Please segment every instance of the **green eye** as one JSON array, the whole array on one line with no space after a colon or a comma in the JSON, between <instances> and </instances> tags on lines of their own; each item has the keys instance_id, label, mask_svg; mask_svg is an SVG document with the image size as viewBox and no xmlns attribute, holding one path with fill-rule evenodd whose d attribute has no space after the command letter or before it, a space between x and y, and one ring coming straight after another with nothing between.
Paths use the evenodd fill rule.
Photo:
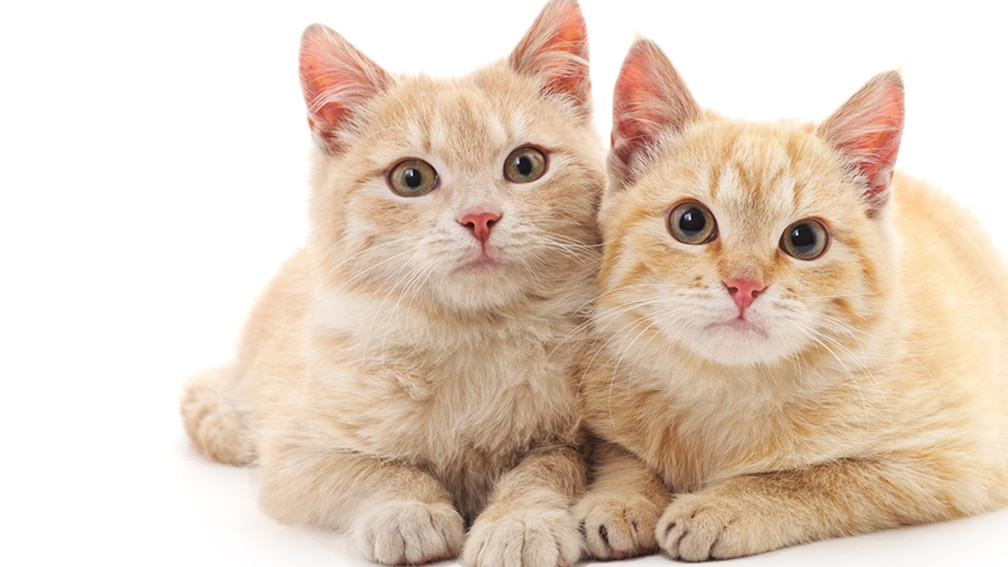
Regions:
<instances>
[{"instance_id":1,"label":"green eye","mask_svg":"<svg viewBox=\"0 0 1008 567\"><path fill-rule=\"evenodd\" d=\"M438 175L432 166L423 160L415 159L406 159L396 164L388 173L387 180L390 188L396 193L405 197L416 197L426 195L435 189L438 183Z\"/></svg>"},{"instance_id":2,"label":"green eye","mask_svg":"<svg viewBox=\"0 0 1008 567\"><path fill-rule=\"evenodd\" d=\"M529 183L541 178L547 170L547 158L544 152L534 147L528 146L523 146L511 152L504 163L504 177L514 183Z\"/></svg>"},{"instance_id":3,"label":"green eye","mask_svg":"<svg viewBox=\"0 0 1008 567\"><path fill-rule=\"evenodd\" d=\"M675 206L669 214L667 222L669 231L674 238L680 242L692 245L708 244L717 238L717 226L713 215L704 205L694 201L688 201Z\"/></svg>"},{"instance_id":4,"label":"green eye","mask_svg":"<svg viewBox=\"0 0 1008 567\"><path fill-rule=\"evenodd\" d=\"M794 258L807 261L817 259L825 253L829 243L829 233L822 223L814 219L804 219L793 224L786 229L781 239L780 246L783 251Z\"/></svg>"}]
</instances>

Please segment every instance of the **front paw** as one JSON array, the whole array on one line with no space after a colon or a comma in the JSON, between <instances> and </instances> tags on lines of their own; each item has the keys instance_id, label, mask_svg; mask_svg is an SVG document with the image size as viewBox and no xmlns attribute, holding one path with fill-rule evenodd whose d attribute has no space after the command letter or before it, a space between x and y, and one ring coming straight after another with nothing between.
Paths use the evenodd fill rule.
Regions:
<instances>
[{"instance_id":1,"label":"front paw","mask_svg":"<svg viewBox=\"0 0 1008 567\"><path fill-rule=\"evenodd\" d=\"M369 561L391 565L419 564L457 557L464 539L463 519L453 507L446 503L429 504L418 501L385 502L359 520L353 531L353 536L358 549Z\"/></svg>"},{"instance_id":2,"label":"front paw","mask_svg":"<svg viewBox=\"0 0 1008 567\"><path fill-rule=\"evenodd\" d=\"M584 535L586 549L590 556L600 559L622 559L655 552L658 548L655 536L655 528L662 511L659 506L639 494L619 496L588 493L574 509L574 515L579 524Z\"/></svg>"},{"instance_id":3,"label":"front paw","mask_svg":"<svg viewBox=\"0 0 1008 567\"><path fill-rule=\"evenodd\" d=\"M551 509L528 509L509 513L493 519L480 516L471 528L463 554L464 562L471 567L545 567L574 565L580 557L581 539L575 523L567 510Z\"/></svg>"},{"instance_id":4,"label":"front paw","mask_svg":"<svg viewBox=\"0 0 1008 567\"><path fill-rule=\"evenodd\" d=\"M744 510L744 504L738 501L701 494L681 494L667 508L658 522L656 533L659 546L670 558L688 561L702 561L710 559L728 559L759 553L775 547L767 545L766 538L769 534L761 534L759 519L763 514L758 510Z\"/></svg>"}]
</instances>

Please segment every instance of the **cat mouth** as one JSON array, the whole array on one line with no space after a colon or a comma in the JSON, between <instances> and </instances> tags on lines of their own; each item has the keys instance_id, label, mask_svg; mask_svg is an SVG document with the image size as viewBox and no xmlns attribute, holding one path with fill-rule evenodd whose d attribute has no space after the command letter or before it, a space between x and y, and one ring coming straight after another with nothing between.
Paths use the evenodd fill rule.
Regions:
<instances>
[{"instance_id":1,"label":"cat mouth","mask_svg":"<svg viewBox=\"0 0 1008 567\"><path fill-rule=\"evenodd\" d=\"M470 269L482 270L485 269L492 269L498 266L499 262L488 254L484 253L467 264L466 267Z\"/></svg>"},{"instance_id":2,"label":"cat mouth","mask_svg":"<svg viewBox=\"0 0 1008 567\"><path fill-rule=\"evenodd\" d=\"M495 270L501 266L501 261L485 251L481 251L475 258L471 257L463 260L456 272L487 272Z\"/></svg>"},{"instance_id":3,"label":"cat mouth","mask_svg":"<svg viewBox=\"0 0 1008 567\"><path fill-rule=\"evenodd\" d=\"M729 321L710 324L707 328L711 330L721 330L743 338L758 338L765 339L769 338L768 332L761 326L747 319L739 317Z\"/></svg>"}]
</instances>

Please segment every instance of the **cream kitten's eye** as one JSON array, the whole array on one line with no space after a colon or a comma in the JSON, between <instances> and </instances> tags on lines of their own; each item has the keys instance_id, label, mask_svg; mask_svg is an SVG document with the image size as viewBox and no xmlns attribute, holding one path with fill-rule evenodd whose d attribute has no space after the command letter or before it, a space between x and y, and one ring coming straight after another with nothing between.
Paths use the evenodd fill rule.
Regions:
<instances>
[{"instance_id":1,"label":"cream kitten's eye","mask_svg":"<svg viewBox=\"0 0 1008 567\"><path fill-rule=\"evenodd\" d=\"M547 169L547 157L543 151L531 146L525 146L512 151L508 156L504 165L504 177L513 183L529 183L542 177Z\"/></svg>"},{"instance_id":2,"label":"cream kitten's eye","mask_svg":"<svg viewBox=\"0 0 1008 567\"><path fill-rule=\"evenodd\" d=\"M713 214L703 205L694 201L689 201L680 204L672 209L668 216L668 228L672 236L677 240L686 244L696 245L709 243L717 238L717 226Z\"/></svg>"},{"instance_id":3,"label":"cream kitten's eye","mask_svg":"<svg viewBox=\"0 0 1008 567\"><path fill-rule=\"evenodd\" d=\"M438 181L438 175L432 166L423 160L415 159L406 159L396 164L389 172L387 178L390 188L399 195L406 197L416 197L426 195L436 188Z\"/></svg>"},{"instance_id":4,"label":"cream kitten's eye","mask_svg":"<svg viewBox=\"0 0 1008 567\"><path fill-rule=\"evenodd\" d=\"M799 260L813 260L823 255L828 247L829 239L829 233L822 223L814 219L804 219L793 224L785 231L781 239L780 246L785 253Z\"/></svg>"}]
</instances>

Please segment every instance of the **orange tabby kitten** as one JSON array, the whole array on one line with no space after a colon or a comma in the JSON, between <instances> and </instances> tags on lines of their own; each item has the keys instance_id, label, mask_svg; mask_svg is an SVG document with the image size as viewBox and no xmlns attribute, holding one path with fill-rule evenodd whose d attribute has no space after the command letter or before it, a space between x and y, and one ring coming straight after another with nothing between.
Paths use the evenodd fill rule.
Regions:
<instances>
[{"instance_id":1,"label":"orange tabby kitten","mask_svg":"<svg viewBox=\"0 0 1008 567\"><path fill-rule=\"evenodd\" d=\"M604 246L596 324L601 340L583 384L586 425L601 439L589 492L576 508L591 556L624 557L661 549L670 557L693 561L744 556L808 541L980 513L1008 504L1008 270L974 218L932 187L893 171L904 119L903 84L897 72L878 75L821 125L735 122L700 109L670 63L652 42L638 41L627 56L615 89L610 181L600 215Z\"/></svg>"},{"instance_id":2,"label":"orange tabby kitten","mask_svg":"<svg viewBox=\"0 0 1008 567\"><path fill-rule=\"evenodd\" d=\"M188 386L181 408L190 438L209 458L226 463L261 467L260 506L276 520L344 530L368 559L388 564L419 563L458 556L469 526L463 559L473 566L572 564L581 552L579 531L568 506L586 483L576 410L577 365L583 345L584 305L593 297L600 247L595 217L604 184L603 149L591 119L586 27L575 0L551 1L507 60L455 80L391 76L331 30L317 25L305 30L300 53L301 79L316 147L312 156L310 231L305 247L286 263L251 315L235 363L197 377Z\"/></svg>"}]
</instances>

